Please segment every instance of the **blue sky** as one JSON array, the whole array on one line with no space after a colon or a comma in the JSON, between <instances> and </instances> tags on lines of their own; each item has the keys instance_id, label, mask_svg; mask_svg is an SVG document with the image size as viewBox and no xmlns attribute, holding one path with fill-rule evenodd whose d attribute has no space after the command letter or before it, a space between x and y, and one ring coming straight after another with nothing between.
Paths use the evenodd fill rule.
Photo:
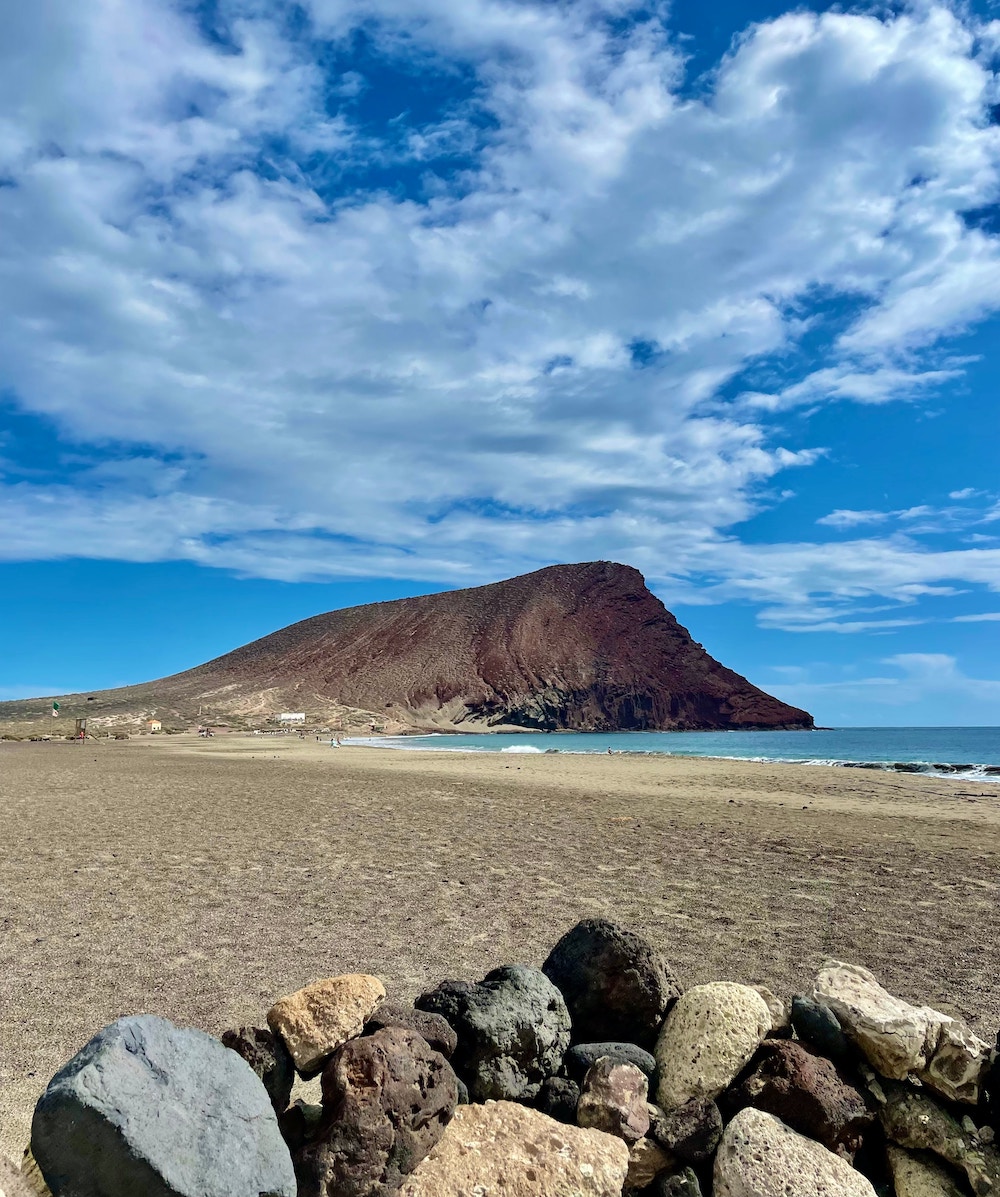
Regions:
<instances>
[{"instance_id":1,"label":"blue sky","mask_svg":"<svg viewBox=\"0 0 1000 1197\"><path fill-rule=\"evenodd\" d=\"M117 685L177 671L321 609L496 580L555 562L605 558L631 563L710 652L828 724L1000 724L1000 481L996 465L1000 313L1000 12L994 3L786 7L765 3L604 0L98 0L88 5L0 0L6 30L0 64L0 698Z\"/></svg>"}]
</instances>

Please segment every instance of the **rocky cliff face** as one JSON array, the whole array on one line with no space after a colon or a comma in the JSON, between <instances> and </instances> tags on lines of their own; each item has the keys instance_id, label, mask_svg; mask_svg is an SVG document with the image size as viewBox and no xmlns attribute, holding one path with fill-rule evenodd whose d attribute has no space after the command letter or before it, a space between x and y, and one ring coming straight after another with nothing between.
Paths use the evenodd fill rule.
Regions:
<instances>
[{"instance_id":1,"label":"rocky cliff face","mask_svg":"<svg viewBox=\"0 0 1000 1197\"><path fill-rule=\"evenodd\" d=\"M305 705L314 697L374 712L414 726L499 727L556 730L639 730L812 727L812 717L775 699L710 657L648 589L637 570L611 562L550 567L493 585L330 612L293 625L188 672L155 684L164 692L211 693L217 709L220 693L266 692Z\"/></svg>"}]
</instances>

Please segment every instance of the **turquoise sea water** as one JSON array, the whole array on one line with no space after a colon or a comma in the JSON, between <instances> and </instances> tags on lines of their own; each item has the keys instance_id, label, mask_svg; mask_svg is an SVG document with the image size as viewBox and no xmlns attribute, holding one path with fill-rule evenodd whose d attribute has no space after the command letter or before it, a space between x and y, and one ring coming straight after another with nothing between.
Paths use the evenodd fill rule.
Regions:
<instances>
[{"instance_id":1,"label":"turquoise sea water","mask_svg":"<svg viewBox=\"0 0 1000 1197\"><path fill-rule=\"evenodd\" d=\"M358 739L344 742L405 750L426 749L475 752L540 753L548 752L591 753L647 753L820 764L844 767L878 768L1000 782L1000 727L856 727L814 731L774 732L683 732L456 734Z\"/></svg>"}]
</instances>

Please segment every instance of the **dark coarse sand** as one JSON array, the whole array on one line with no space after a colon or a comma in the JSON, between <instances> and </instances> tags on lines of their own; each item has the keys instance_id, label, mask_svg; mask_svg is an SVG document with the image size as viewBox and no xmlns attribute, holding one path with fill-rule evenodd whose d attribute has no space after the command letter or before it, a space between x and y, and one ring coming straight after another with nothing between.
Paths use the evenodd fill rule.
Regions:
<instances>
[{"instance_id":1,"label":"dark coarse sand","mask_svg":"<svg viewBox=\"0 0 1000 1197\"><path fill-rule=\"evenodd\" d=\"M102 1026L127 1013L147 1011L212 1032L262 1019L274 999L320 977L360 970L381 976L392 996L408 998L446 977L478 978L502 961L540 964L553 942L579 918L601 913L654 940L687 985L719 978L764 983L787 996L802 988L827 956L864 963L900 996L965 1016L991 1037L1000 1021L997 984L1000 787L854 770L656 757L381 752L289 739L154 737L135 742L0 744L0 1151L21 1158L34 1102L52 1074Z\"/></svg>"}]
</instances>

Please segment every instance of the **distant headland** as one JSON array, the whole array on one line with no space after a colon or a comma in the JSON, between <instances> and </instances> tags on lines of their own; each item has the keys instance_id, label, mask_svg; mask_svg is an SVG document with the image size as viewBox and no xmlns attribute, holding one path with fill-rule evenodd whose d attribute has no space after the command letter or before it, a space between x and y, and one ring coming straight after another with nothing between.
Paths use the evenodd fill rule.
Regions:
<instances>
[{"instance_id":1,"label":"distant headland","mask_svg":"<svg viewBox=\"0 0 1000 1197\"><path fill-rule=\"evenodd\" d=\"M301 621L193 669L155 681L119 689L0 703L0 731L38 729L67 735L85 717L90 731L186 730L200 723L222 722L240 728L272 726L284 711L306 726L344 731L586 731L811 729L813 717L769 695L711 657L648 589L640 572L628 566L602 561L550 567L490 585L337 610Z\"/></svg>"}]
</instances>

